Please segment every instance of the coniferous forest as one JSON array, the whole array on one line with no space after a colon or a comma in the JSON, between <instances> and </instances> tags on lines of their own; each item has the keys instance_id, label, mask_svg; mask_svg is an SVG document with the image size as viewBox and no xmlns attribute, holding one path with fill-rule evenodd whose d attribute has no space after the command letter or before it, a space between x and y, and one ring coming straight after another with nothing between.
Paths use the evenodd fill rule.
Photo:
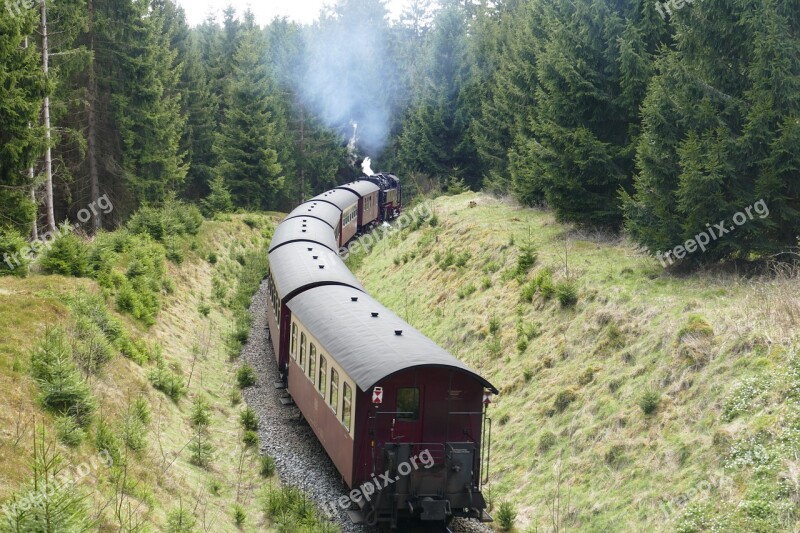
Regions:
<instances>
[{"instance_id":1,"label":"coniferous forest","mask_svg":"<svg viewBox=\"0 0 800 533\"><path fill-rule=\"evenodd\" d=\"M55 228L107 194L114 212L93 217L85 233L115 228L142 206L157 206L176 198L202 205L207 212L229 193L233 209L286 210L308 197L361 174L360 160L369 155L375 168L399 174L411 194L454 185L513 197L526 205L547 205L562 221L628 233L653 254L682 243L710 225L762 200L770 210L692 259L703 262L771 256L797 244L800 211L800 5L788 0L707 0L677 7L647 0L442 0L412 0L400 18L391 19L381 0L342 0L307 27L280 18L261 28L251 14L226 10L222 18L189 28L183 10L170 0L8 0L0 16L0 207L4 246Z\"/></svg>"}]
</instances>

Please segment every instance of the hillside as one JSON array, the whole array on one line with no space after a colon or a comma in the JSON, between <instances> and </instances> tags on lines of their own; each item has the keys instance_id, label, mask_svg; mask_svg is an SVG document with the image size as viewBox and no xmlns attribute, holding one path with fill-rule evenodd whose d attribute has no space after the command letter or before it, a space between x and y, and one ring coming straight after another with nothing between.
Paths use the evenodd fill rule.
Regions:
<instances>
[{"instance_id":1,"label":"hillside","mask_svg":"<svg viewBox=\"0 0 800 533\"><path fill-rule=\"evenodd\" d=\"M684 277L671 274L624 239L597 233L584 233L556 222L549 212L520 208L488 196L469 193L433 201L434 219L388 235L367 255L350 256L349 262L370 293L422 331L488 377L502 391L490 411L494 422L490 493L494 503L510 499L518 509L518 530L643 531L758 531L795 530L800 526L800 463L796 456L800 440L800 363L797 346L800 317L800 286L796 273L784 272L769 278L745 279L736 275L701 273Z\"/></svg>"},{"instance_id":2,"label":"hillside","mask_svg":"<svg viewBox=\"0 0 800 533\"><path fill-rule=\"evenodd\" d=\"M245 409L239 389L238 352L249 331L246 309L266 270L265 249L276 219L270 215L236 215L221 221L205 221L197 234L165 240L167 263L161 245L123 230L101 236L87 246L109 264L106 272L81 279L36 273L24 278L0 277L0 417L0 531L29 531L32 515L54 519L49 531L184 531L268 531L259 490L275 468L259 461L257 438L246 444L239 414ZM36 370L48 353L57 351L63 356L50 364L70 377L80 371L75 390L88 383L89 413L83 418L70 408L64 416L46 387L59 388L54 378ZM33 475L34 441L40 470L46 459L60 463L58 479L66 479L53 497L35 500L39 490L52 481L46 474ZM136 281L154 256L153 264L165 263L164 277L149 301ZM152 316L143 311L154 302L159 310ZM133 284L134 294L124 293L127 279ZM87 364L86 354L99 357Z\"/></svg>"}]
</instances>

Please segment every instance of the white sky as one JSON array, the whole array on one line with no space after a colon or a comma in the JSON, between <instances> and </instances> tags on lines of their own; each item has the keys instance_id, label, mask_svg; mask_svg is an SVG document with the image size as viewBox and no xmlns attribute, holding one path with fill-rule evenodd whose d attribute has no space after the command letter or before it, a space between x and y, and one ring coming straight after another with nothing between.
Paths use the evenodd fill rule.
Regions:
<instances>
[{"instance_id":1,"label":"white sky","mask_svg":"<svg viewBox=\"0 0 800 533\"><path fill-rule=\"evenodd\" d=\"M208 14L213 13L221 20L221 13L228 5L232 5L240 15L250 6L259 25L266 25L276 17L285 16L292 20L305 24L313 22L317 17L323 5L334 5L336 0L199 0L176 0L186 11L189 24L193 26L200 24L206 19ZM392 17L396 17L401 11L407 0L387 0L386 4Z\"/></svg>"}]
</instances>

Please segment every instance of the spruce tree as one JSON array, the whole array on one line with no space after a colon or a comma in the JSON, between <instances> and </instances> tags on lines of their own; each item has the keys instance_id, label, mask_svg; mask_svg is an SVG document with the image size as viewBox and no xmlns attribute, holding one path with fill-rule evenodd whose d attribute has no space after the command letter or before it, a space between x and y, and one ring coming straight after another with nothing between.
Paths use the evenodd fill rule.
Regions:
<instances>
[{"instance_id":1,"label":"spruce tree","mask_svg":"<svg viewBox=\"0 0 800 533\"><path fill-rule=\"evenodd\" d=\"M274 107L274 84L264 60L266 48L262 33L251 21L250 26L244 29L239 47L233 57L233 74L225 95L225 117L216 143L216 154L219 160L218 171L230 189L236 205L258 209L272 209L282 193L285 181L279 155L282 148L275 117L271 111Z\"/></svg>"},{"instance_id":2,"label":"spruce tree","mask_svg":"<svg viewBox=\"0 0 800 533\"><path fill-rule=\"evenodd\" d=\"M32 42L38 11L21 7L18 11L3 9L0 13L0 211L0 227L13 227L27 234L34 218L35 209L30 194L32 184L28 171L44 148L42 130L38 123L42 100L43 78L37 52Z\"/></svg>"}]
</instances>

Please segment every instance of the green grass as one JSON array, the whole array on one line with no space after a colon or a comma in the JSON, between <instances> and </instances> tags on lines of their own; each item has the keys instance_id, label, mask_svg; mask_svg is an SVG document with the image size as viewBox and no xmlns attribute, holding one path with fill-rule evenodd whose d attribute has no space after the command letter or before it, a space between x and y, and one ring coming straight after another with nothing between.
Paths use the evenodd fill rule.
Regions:
<instances>
[{"instance_id":1,"label":"green grass","mask_svg":"<svg viewBox=\"0 0 800 533\"><path fill-rule=\"evenodd\" d=\"M218 531L275 531L269 518L265 516L257 499L264 467L256 449L246 450L240 438L239 407L231 405L231 393L238 390L236 378L237 365L228 360L226 335L250 323L240 310L260 280L255 268L249 269L238 260L261 256L277 217L271 214L251 214L203 224L198 235L186 235L179 252L183 261L166 262L165 273L172 282L172 290L159 290L161 302L152 321L143 321L117 308L115 294L92 280L33 273L26 278L0 277L0 429L0 504L23 489L30 480L31 445L34 420L59 442L64 464L72 468L96 460L98 444L114 449L117 466L83 478L78 487L90 509L103 509L97 525L102 530L120 530L120 522L113 506L115 485L125 490L124 508L133 510L133 522L142 521L142 530L165 531L181 516L204 521ZM85 352L85 344L96 346L101 331L111 341L112 357L87 370L86 378L97 404L94 422L86 430L56 411L46 411L39 402L40 391L31 374L31 351L41 340L47 327L61 326L78 340L76 347ZM189 445L192 434L192 407L197 398L206 398L210 407L209 438L215 454L209 470L192 465ZM147 375L158 367L159 352L163 358L163 368L181 377L187 397L175 402L150 384ZM116 272L126 272L134 256L121 250L108 266ZM228 292L225 298L214 299L212 279L219 279ZM246 518L238 529L231 511L238 504ZM115 234L104 236L111 248L118 239ZM222 489L212 496L208 487L216 484ZM91 316L91 323L79 318ZM206 260L213 255L216 263Z\"/></svg>"},{"instance_id":2,"label":"green grass","mask_svg":"<svg viewBox=\"0 0 800 533\"><path fill-rule=\"evenodd\" d=\"M788 364L797 349L800 326L800 285L796 276L744 279L730 274L705 272L689 276L672 275L622 237L578 230L558 223L549 212L521 208L486 196L469 193L435 200L438 225L403 231L386 239L358 262L355 272L371 294L485 376L502 391L489 411L495 420L490 487L495 499L515 502L518 530L564 528L585 531L699 531L715 520L736 530L793 530L800 524L791 504L800 500L800 489L785 482L799 466L789 443L800 443L800 410L797 403L784 400L800 389L800 373ZM730 488L695 489L724 474L736 480ZM754 437L763 439L767 465L753 464ZM536 258L519 257L529 239ZM552 513L556 500L570 508ZM479 279L481 290L464 290Z\"/></svg>"}]
</instances>

